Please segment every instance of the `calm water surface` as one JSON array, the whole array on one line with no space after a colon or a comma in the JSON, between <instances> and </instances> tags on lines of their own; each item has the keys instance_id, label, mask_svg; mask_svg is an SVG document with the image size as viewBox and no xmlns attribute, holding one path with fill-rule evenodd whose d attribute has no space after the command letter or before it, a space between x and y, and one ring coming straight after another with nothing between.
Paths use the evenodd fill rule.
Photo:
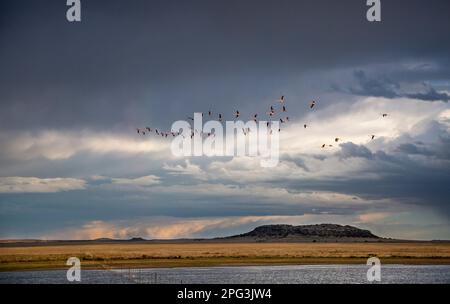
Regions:
<instances>
[{"instance_id":1,"label":"calm water surface","mask_svg":"<svg viewBox=\"0 0 450 304\"><path fill-rule=\"evenodd\" d=\"M180 283L204 284L213 283L225 284L232 283L285 283L308 284L333 283L346 283L359 284L368 283L366 277L368 266L362 265L303 265L299 266L265 266L229 267L179 268L140 269L94 270L81 270L81 283L108 283L123 284L136 283L149 284ZM381 272L381 283L410 283L419 284L423 283L442 284L450 284L450 266L446 265L382 265ZM53 270L49 271L34 271L0 272L0 283L30 283L34 284L45 283L68 283L66 276L66 270Z\"/></svg>"}]
</instances>

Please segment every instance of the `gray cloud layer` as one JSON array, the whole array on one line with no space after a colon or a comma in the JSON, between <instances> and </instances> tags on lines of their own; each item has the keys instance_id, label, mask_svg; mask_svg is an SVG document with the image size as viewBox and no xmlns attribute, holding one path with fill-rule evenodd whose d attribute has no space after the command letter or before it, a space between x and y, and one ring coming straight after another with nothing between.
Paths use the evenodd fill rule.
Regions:
<instances>
[{"instance_id":1,"label":"gray cloud layer","mask_svg":"<svg viewBox=\"0 0 450 304\"><path fill-rule=\"evenodd\" d=\"M450 86L450 35L449 2L444 0L418 1L383 1L383 21L377 25L365 21L366 1L255 1L115 1L83 1L82 23L72 25L65 20L65 1L44 0L30 3L22 1L1 1L0 7L0 237L38 236L67 227L105 227L125 227L121 220L139 221L140 232L148 229L137 218L143 217L150 222L153 217L189 218L195 227L199 218L204 218L211 232L201 230L202 237L219 233L222 222L208 218L266 216L340 215L334 221L355 221L364 214L394 214L389 223L401 222L403 231L411 224L419 230L439 218L449 227L450 139L448 105ZM270 172L262 172L250 162L226 159L172 159L164 142L137 138L133 128L146 125L168 129L173 121L209 109L229 115L237 108L245 115L261 112L281 94L286 95L289 113L296 124L311 123L311 130L292 129L279 167ZM331 152L320 150L318 139L342 135L348 138ZM282 218L260 219L242 220L247 225L288 219ZM450 237L447 233L430 228L425 237ZM310 99L318 99L317 112L305 112ZM392 119L377 122L381 111L391 111ZM396 215L411 211L406 222ZM368 143L370 132L377 132L377 139ZM366 98L377 97L374 103Z\"/></svg>"}]
</instances>

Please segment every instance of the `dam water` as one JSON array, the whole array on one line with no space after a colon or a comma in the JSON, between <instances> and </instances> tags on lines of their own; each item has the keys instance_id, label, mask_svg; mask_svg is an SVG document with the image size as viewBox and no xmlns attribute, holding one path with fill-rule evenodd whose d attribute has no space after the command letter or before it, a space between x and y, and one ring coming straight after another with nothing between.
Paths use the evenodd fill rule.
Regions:
<instances>
[{"instance_id":1,"label":"dam water","mask_svg":"<svg viewBox=\"0 0 450 304\"><path fill-rule=\"evenodd\" d=\"M102 283L123 284L227 284L250 284L255 283L278 284L368 284L367 275L368 266L364 265L298 265L294 266L260 266L173 268L116 269L102 270L81 270L81 283L92 284ZM450 284L450 265L381 265L381 282L376 283L409 284ZM56 284L75 284L67 281L66 276L67 270L38 270L36 271L24 271L0 272L0 283L37 284L45 283Z\"/></svg>"}]
</instances>

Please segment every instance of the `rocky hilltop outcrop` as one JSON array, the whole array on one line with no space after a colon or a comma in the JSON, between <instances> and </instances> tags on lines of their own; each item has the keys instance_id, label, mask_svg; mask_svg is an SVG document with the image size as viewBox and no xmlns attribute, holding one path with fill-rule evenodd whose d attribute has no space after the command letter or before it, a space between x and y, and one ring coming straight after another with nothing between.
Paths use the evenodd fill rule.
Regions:
<instances>
[{"instance_id":1,"label":"rocky hilltop outcrop","mask_svg":"<svg viewBox=\"0 0 450 304\"><path fill-rule=\"evenodd\" d=\"M327 224L318 224L316 225L302 225L298 226L288 225L268 225L260 226L249 232L231 237L229 238L242 238L265 239L303 238L357 238L378 239L379 237L373 234L368 230L359 229L359 228L347 225Z\"/></svg>"}]
</instances>

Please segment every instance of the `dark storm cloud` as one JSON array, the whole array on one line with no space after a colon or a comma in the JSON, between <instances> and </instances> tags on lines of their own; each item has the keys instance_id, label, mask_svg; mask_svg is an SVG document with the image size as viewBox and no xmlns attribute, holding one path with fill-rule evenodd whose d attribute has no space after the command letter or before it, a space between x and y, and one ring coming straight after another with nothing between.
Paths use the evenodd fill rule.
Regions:
<instances>
[{"instance_id":1,"label":"dark storm cloud","mask_svg":"<svg viewBox=\"0 0 450 304\"><path fill-rule=\"evenodd\" d=\"M408 154L425 155L428 156L433 155L432 151L431 151L426 147L419 145L421 144L409 143L403 143L405 144L400 144L397 149L398 152L400 152Z\"/></svg>"},{"instance_id":2,"label":"dark storm cloud","mask_svg":"<svg viewBox=\"0 0 450 304\"><path fill-rule=\"evenodd\" d=\"M405 94L405 96L409 98L418 99L426 101L434 101L439 100L447 102L450 100L450 96L446 93L441 93L437 92L434 88L430 87L427 92L423 93Z\"/></svg>"},{"instance_id":3,"label":"dark storm cloud","mask_svg":"<svg viewBox=\"0 0 450 304\"><path fill-rule=\"evenodd\" d=\"M444 30L450 28L448 1L387 1L383 3L383 21L377 25L365 21L366 1L195 1L82 1L82 23L73 25L65 20L65 1L2 1L0 9L2 16L0 32L0 98L2 105L0 124L3 129L46 128L124 128L151 122L162 127L196 110L203 110L213 106L225 112L235 107L250 108L264 99L272 100L291 79L315 70L387 61L391 62L404 57L430 59L441 62L447 57L450 39Z\"/></svg>"},{"instance_id":4,"label":"dark storm cloud","mask_svg":"<svg viewBox=\"0 0 450 304\"><path fill-rule=\"evenodd\" d=\"M350 88L350 92L357 95L372 96L379 97L394 98L399 96L396 92L397 89L399 89L399 85L388 78L384 77L378 79L372 78L367 77L365 71L355 71L354 75L359 84L360 88Z\"/></svg>"},{"instance_id":5,"label":"dark storm cloud","mask_svg":"<svg viewBox=\"0 0 450 304\"><path fill-rule=\"evenodd\" d=\"M371 151L366 147L362 145L357 145L350 142L346 143L344 143L340 145L341 150L337 153L339 157L344 158L356 157L360 157L364 158L371 159L373 155Z\"/></svg>"},{"instance_id":6,"label":"dark storm cloud","mask_svg":"<svg viewBox=\"0 0 450 304\"><path fill-rule=\"evenodd\" d=\"M446 185L450 183L450 142L447 137L441 137L440 142L436 145L424 147L418 143L405 143L399 144L392 154L380 150L372 152L364 146L351 143L344 143L340 145L341 150L336 153L337 157L349 160L361 158L367 160L367 165L361 170L347 175L342 179L337 178L313 180L302 180L298 183L285 180L280 182L288 185L287 188L320 191L333 191L355 195L368 199L376 199L391 198L409 204L416 204L435 208L440 211L443 216L450 219L450 206L449 202L450 190ZM373 174L378 177L374 180L359 177L366 174ZM420 155L426 157L426 161L421 161L407 156ZM429 159L435 159L440 162L430 166Z\"/></svg>"},{"instance_id":7,"label":"dark storm cloud","mask_svg":"<svg viewBox=\"0 0 450 304\"><path fill-rule=\"evenodd\" d=\"M426 101L441 101L448 102L450 99L450 94L437 92L435 88L425 83L420 84L427 90L424 92L410 93L402 92L402 88L399 82L393 80L385 75L369 77L366 72L362 70L354 71L354 76L358 85L355 87L350 87L348 91L352 94L356 95L380 97L391 98L397 98L404 97ZM333 88L339 92L342 89L338 86ZM404 81L406 79L400 78Z\"/></svg>"}]
</instances>

